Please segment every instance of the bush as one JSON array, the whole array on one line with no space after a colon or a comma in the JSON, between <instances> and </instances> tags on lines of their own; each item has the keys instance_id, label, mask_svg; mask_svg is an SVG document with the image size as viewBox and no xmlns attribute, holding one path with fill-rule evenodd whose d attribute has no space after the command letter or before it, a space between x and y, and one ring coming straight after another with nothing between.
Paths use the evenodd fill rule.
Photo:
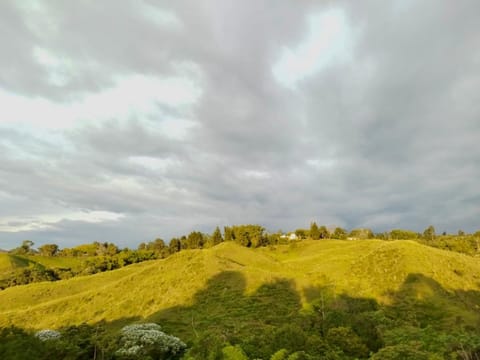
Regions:
<instances>
[{"instance_id":1,"label":"bush","mask_svg":"<svg viewBox=\"0 0 480 360\"><path fill-rule=\"evenodd\" d=\"M248 358L245 354L242 349L239 345L235 345L237 346L227 346L222 349L223 356L224 360L248 360Z\"/></svg>"},{"instance_id":2,"label":"bush","mask_svg":"<svg viewBox=\"0 0 480 360\"><path fill-rule=\"evenodd\" d=\"M126 326L122 328L120 342L121 346L116 353L121 357L129 359L140 359L149 356L155 359L179 359L184 353L186 349L186 344L176 337L165 334L161 329L160 325L153 323L146 323L144 324L135 324Z\"/></svg>"},{"instance_id":3,"label":"bush","mask_svg":"<svg viewBox=\"0 0 480 360\"><path fill-rule=\"evenodd\" d=\"M46 329L45 330L41 330L36 333L35 332L35 337L42 341L56 340L60 338L61 336L60 332L54 330Z\"/></svg>"}]
</instances>

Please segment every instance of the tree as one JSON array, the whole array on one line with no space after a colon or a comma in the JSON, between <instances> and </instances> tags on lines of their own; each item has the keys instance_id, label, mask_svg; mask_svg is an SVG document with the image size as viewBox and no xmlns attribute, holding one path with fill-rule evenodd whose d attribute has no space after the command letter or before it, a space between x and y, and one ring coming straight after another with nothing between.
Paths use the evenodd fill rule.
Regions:
<instances>
[{"instance_id":1,"label":"tree","mask_svg":"<svg viewBox=\"0 0 480 360\"><path fill-rule=\"evenodd\" d=\"M332 235L332 238L337 239L346 239L347 237L347 233L345 229L338 227L336 227Z\"/></svg>"},{"instance_id":2,"label":"tree","mask_svg":"<svg viewBox=\"0 0 480 360\"><path fill-rule=\"evenodd\" d=\"M41 255L46 256L55 256L58 252L59 248L58 245L54 244L45 244L41 246L38 249Z\"/></svg>"},{"instance_id":3,"label":"tree","mask_svg":"<svg viewBox=\"0 0 480 360\"><path fill-rule=\"evenodd\" d=\"M383 348L369 359L376 360L402 360L407 359L424 360L433 359L433 357L429 357L429 353L417 349L418 345L414 343L415 344L400 344L392 346L387 346Z\"/></svg>"},{"instance_id":4,"label":"tree","mask_svg":"<svg viewBox=\"0 0 480 360\"><path fill-rule=\"evenodd\" d=\"M224 229L224 240L227 241L232 241L234 240L233 231L231 227L225 226Z\"/></svg>"},{"instance_id":5,"label":"tree","mask_svg":"<svg viewBox=\"0 0 480 360\"><path fill-rule=\"evenodd\" d=\"M435 229L431 224L428 228L427 227L423 233L423 237L425 240L426 241L431 242L435 239L436 235L435 233Z\"/></svg>"},{"instance_id":6,"label":"tree","mask_svg":"<svg viewBox=\"0 0 480 360\"><path fill-rule=\"evenodd\" d=\"M202 233L197 231L193 231L188 235L187 242L187 248L192 249L198 249L203 247L204 243L204 237Z\"/></svg>"},{"instance_id":7,"label":"tree","mask_svg":"<svg viewBox=\"0 0 480 360\"><path fill-rule=\"evenodd\" d=\"M324 227L323 224L319 229L319 238L321 239L325 239L329 238L330 235L328 230L325 225Z\"/></svg>"},{"instance_id":8,"label":"tree","mask_svg":"<svg viewBox=\"0 0 480 360\"><path fill-rule=\"evenodd\" d=\"M21 246L12 250L11 253L22 255L27 255L32 253L32 249L31 249L34 244L32 241L28 240L24 240Z\"/></svg>"},{"instance_id":9,"label":"tree","mask_svg":"<svg viewBox=\"0 0 480 360\"><path fill-rule=\"evenodd\" d=\"M390 238L394 240L399 240L416 239L418 238L418 234L416 232L408 230L398 229L394 229L390 231Z\"/></svg>"},{"instance_id":10,"label":"tree","mask_svg":"<svg viewBox=\"0 0 480 360\"><path fill-rule=\"evenodd\" d=\"M298 239L306 239L307 237L307 235L309 231L305 229L296 229L295 231L295 235L296 235Z\"/></svg>"},{"instance_id":11,"label":"tree","mask_svg":"<svg viewBox=\"0 0 480 360\"><path fill-rule=\"evenodd\" d=\"M327 334L326 338L329 344L333 345L339 348L347 355L357 358L366 358L369 352L368 349L361 339L352 329L348 327L341 327L330 328Z\"/></svg>"},{"instance_id":12,"label":"tree","mask_svg":"<svg viewBox=\"0 0 480 360\"><path fill-rule=\"evenodd\" d=\"M249 224L247 225L236 225L231 228L233 240L239 244L246 247L255 247L263 245L265 241L265 229L259 225ZM227 238L227 233L225 233L225 238Z\"/></svg>"},{"instance_id":13,"label":"tree","mask_svg":"<svg viewBox=\"0 0 480 360\"><path fill-rule=\"evenodd\" d=\"M150 250L152 250L157 254L161 254L166 247L164 240L160 238L158 238L154 240L154 241L147 244L147 248Z\"/></svg>"},{"instance_id":14,"label":"tree","mask_svg":"<svg viewBox=\"0 0 480 360\"><path fill-rule=\"evenodd\" d=\"M144 324L134 324L123 327L121 331L120 346L116 353L120 358L135 359L167 359L171 360L176 359L180 359L186 350L186 344L176 337L167 334L162 331L160 325L153 323L146 323Z\"/></svg>"},{"instance_id":15,"label":"tree","mask_svg":"<svg viewBox=\"0 0 480 360\"><path fill-rule=\"evenodd\" d=\"M106 242L102 243L96 242L94 242L95 247L96 245L96 250L95 254L98 256L112 256L116 255L119 251L118 247L115 244Z\"/></svg>"},{"instance_id":16,"label":"tree","mask_svg":"<svg viewBox=\"0 0 480 360\"><path fill-rule=\"evenodd\" d=\"M180 251L181 249L181 243L179 239L177 238L172 238L170 241L169 246L169 250L170 254L172 254Z\"/></svg>"},{"instance_id":17,"label":"tree","mask_svg":"<svg viewBox=\"0 0 480 360\"><path fill-rule=\"evenodd\" d=\"M358 229L354 229L351 231L349 236L353 238L362 239L370 239L374 237L374 235L371 229L367 228L356 228Z\"/></svg>"},{"instance_id":18,"label":"tree","mask_svg":"<svg viewBox=\"0 0 480 360\"><path fill-rule=\"evenodd\" d=\"M312 222L310 226L310 237L311 239L316 240L320 239L320 232L317 224L315 223L317 222Z\"/></svg>"},{"instance_id":19,"label":"tree","mask_svg":"<svg viewBox=\"0 0 480 360\"><path fill-rule=\"evenodd\" d=\"M214 231L211 237L213 246L214 246L222 242L223 242L223 240L221 232L218 226L217 226Z\"/></svg>"}]
</instances>

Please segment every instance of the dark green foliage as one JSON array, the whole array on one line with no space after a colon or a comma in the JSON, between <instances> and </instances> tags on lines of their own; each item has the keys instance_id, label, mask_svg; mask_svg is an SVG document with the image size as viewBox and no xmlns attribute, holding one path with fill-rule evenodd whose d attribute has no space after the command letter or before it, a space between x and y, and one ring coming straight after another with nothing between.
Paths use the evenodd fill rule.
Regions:
<instances>
[{"instance_id":1,"label":"dark green foliage","mask_svg":"<svg viewBox=\"0 0 480 360\"><path fill-rule=\"evenodd\" d=\"M480 254L480 237L473 235L465 235L461 236L453 235L441 235L436 237L432 240L426 241L422 238L425 244L434 247L446 250L453 251L470 255L475 255Z\"/></svg>"},{"instance_id":2,"label":"dark green foliage","mask_svg":"<svg viewBox=\"0 0 480 360\"><path fill-rule=\"evenodd\" d=\"M0 329L0 359L19 360L27 360L44 358L46 351L42 342L24 330L16 327L5 328Z\"/></svg>"},{"instance_id":3,"label":"dark green foliage","mask_svg":"<svg viewBox=\"0 0 480 360\"><path fill-rule=\"evenodd\" d=\"M226 345L224 341L218 334L212 331L208 331L203 332L202 335L196 338L189 355L196 359L215 360L223 360L222 350Z\"/></svg>"},{"instance_id":4,"label":"dark green foliage","mask_svg":"<svg viewBox=\"0 0 480 360\"><path fill-rule=\"evenodd\" d=\"M192 231L188 236L186 241L186 245L188 249L198 249L202 248L205 242L205 238L203 234L202 233L197 231Z\"/></svg>"},{"instance_id":5,"label":"dark green foliage","mask_svg":"<svg viewBox=\"0 0 480 360\"><path fill-rule=\"evenodd\" d=\"M422 351L417 348L418 344L399 344L401 345L388 346L382 349L371 357L371 360L407 360L405 359L414 360L427 360L431 359L430 355L426 352Z\"/></svg>"},{"instance_id":6,"label":"dark green foliage","mask_svg":"<svg viewBox=\"0 0 480 360\"><path fill-rule=\"evenodd\" d=\"M327 227L322 225L319 229L319 238L322 239L326 239L330 237L330 234L327 228L325 228Z\"/></svg>"},{"instance_id":7,"label":"dark green foliage","mask_svg":"<svg viewBox=\"0 0 480 360\"><path fill-rule=\"evenodd\" d=\"M316 240L320 239L320 231L316 222L312 222L310 226L310 230L309 234L311 239Z\"/></svg>"},{"instance_id":8,"label":"dark green foliage","mask_svg":"<svg viewBox=\"0 0 480 360\"><path fill-rule=\"evenodd\" d=\"M340 350L345 354L352 357L357 358L365 358L368 356L369 350L358 335L349 327L337 327L329 329L327 333L326 338L327 342L332 346Z\"/></svg>"},{"instance_id":9,"label":"dark green foliage","mask_svg":"<svg viewBox=\"0 0 480 360\"><path fill-rule=\"evenodd\" d=\"M219 227L217 226L212 234L211 239L213 247L214 246L223 242L223 238Z\"/></svg>"},{"instance_id":10,"label":"dark green foliage","mask_svg":"<svg viewBox=\"0 0 480 360\"><path fill-rule=\"evenodd\" d=\"M305 334L302 328L297 325L293 324L287 324L277 329L272 333L270 343L272 347L272 352L278 349L287 349L292 352L304 350L305 349L308 338L307 334Z\"/></svg>"},{"instance_id":11,"label":"dark green foliage","mask_svg":"<svg viewBox=\"0 0 480 360\"><path fill-rule=\"evenodd\" d=\"M365 228L357 228L359 229L354 229L350 231L349 237L356 239L370 239L374 237L374 235L371 229Z\"/></svg>"},{"instance_id":12,"label":"dark green foliage","mask_svg":"<svg viewBox=\"0 0 480 360\"><path fill-rule=\"evenodd\" d=\"M436 236L435 232L435 228L431 225L425 229L423 233L423 239L427 242L432 242L434 241Z\"/></svg>"},{"instance_id":13,"label":"dark green foliage","mask_svg":"<svg viewBox=\"0 0 480 360\"><path fill-rule=\"evenodd\" d=\"M414 240L419 238L419 234L415 232L409 230L395 229L390 231L389 238L393 240L408 240L406 239Z\"/></svg>"},{"instance_id":14,"label":"dark green foliage","mask_svg":"<svg viewBox=\"0 0 480 360\"><path fill-rule=\"evenodd\" d=\"M347 237L347 232L345 229L338 227L336 227L331 237L334 239L346 239Z\"/></svg>"},{"instance_id":15,"label":"dark green foliage","mask_svg":"<svg viewBox=\"0 0 480 360\"><path fill-rule=\"evenodd\" d=\"M45 256L54 256L58 253L59 249L58 245L54 244L44 244L38 248L40 255Z\"/></svg>"},{"instance_id":16,"label":"dark green foliage","mask_svg":"<svg viewBox=\"0 0 480 360\"><path fill-rule=\"evenodd\" d=\"M21 245L21 246L10 251L11 254L22 255L27 255L32 254L35 252L32 250L32 246L35 244L31 241L29 240L24 240Z\"/></svg>"},{"instance_id":17,"label":"dark green foliage","mask_svg":"<svg viewBox=\"0 0 480 360\"><path fill-rule=\"evenodd\" d=\"M170 252L168 247L165 244L164 240L160 238L158 238L154 240L154 241L146 243L141 243L138 248L138 251L144 254L152 253L151 257L155 259L163 258L168 256Z\"/></svg>"},{"instance_id":18,"label":"dark green foliage","mask_svg":"<svg viewBox=\"0 0 480 360\"><path fill-rule=\"evenodd\" d=\"M85 324L75 326L70 326L59 330L61 336L57 339L46 340L42 341L33 334L19 328L13 327L0 329L0 359L11 360L54 360L58 359L69 360L81 360L100 359L104 360L123 359L150 359L173 360L180 359L185 349L172 353L163 346L155 348L154 344L144 350L145 356L122 356L118 353L118 349L122 346L122 338L118 333L110 334L105 331L105 324L101 323L93 326ZM164 334L166 338L175 339L168 335ZM204 359L216 359L208 357ZM182 342L177 339L176 342Z\"/></svg>"},{"instance_id":19,"label":"dark green foliage","mask_svg":"<svg viewBox=\"0 0 480 360\"><path fill-rule=\"evenodd\" d=\"M231 227L225 227L225 241L232 240L241 245L247 247L255 247L262 246L266 245L267 236L265 234L265 229L259 225L236 225Z\"/></svg>"},{"instance_id":20,"label":"dark green foliage","mask_svg":"<svg viewBox=\"0 0 480 360\"><path fill-rule=\"evenodd\" d=\"M307 238L310 234L310 231L306 229L296 229L295 231L295 235L296 235L298 239L302 240Z\"/></svg>"},{"instance_id":21,"label":"dark green foliage","mask_svg":"<svg viewBox=\"0 0 480 360\"><path fill-rule=\"evenodd\" d=\"M176 238L172 238L169 244L169 253L172 254L173 254L180 251L181 249L181 243L180 239Z\"/></svg>"},{"instance_id":22,"label":"dark green foliage","mask_svg":"<svg viewBox=\"0 0 480 360\"><path fill-rule=\"evenodd\" d=\"M55 281L60 279L53 269L47 269L40 267L29 267L27 268L22 268L15 271L10 277L5 280L7 287L19 285L23 285L28 284L33 282L48 281Z\"/></svg>"},{"instance_id":23,"label":"dark green foliage","mask_svg":"<svg viewBox=\"0 0 480 360\"><path fill-rule=\"evenodd\" d=\"M233 241L234 239L233 235L233 231L231 227L225 226L224 229L224 240L227 241Z\"/></svg>"}]
</instances>

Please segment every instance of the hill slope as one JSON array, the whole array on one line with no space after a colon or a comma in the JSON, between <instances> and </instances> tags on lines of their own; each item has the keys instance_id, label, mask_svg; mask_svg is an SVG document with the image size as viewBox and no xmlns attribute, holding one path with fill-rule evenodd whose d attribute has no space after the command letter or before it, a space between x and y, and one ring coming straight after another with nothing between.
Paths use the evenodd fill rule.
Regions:
<instances>
[{"instance_id":1,"label":"hill slope","mask_svg":"<svg viewBox=\"0 0 480 360\"><path fill-rule=\"evenodd\" d=\"M144 262L109 272L50 283L38 283L6 289L0 292L0 327L12 324L28 328L54 328L83 322L94 323L105 320L114 328L133 321L148 320L159 321L169 330L187 339L194 337L197 332L212 328L239 333L257 327L280 323L290 315L308 311L310 304L326 294L372 299L387 306L393 305L397 308L417 306L440 312L443 326L459 321L473 325L477 323L480 304L480 266L478 259L461 254L435 249L410 241L396 241L388 242L372 240L352 241L339 241L330 240L298 242L271 248L248 249L232 243L223 243L211 249L183 251L163 260Z\"/></svg>"},{"instance_id":2,"label":"hill slope","mask_svg":"<svg viewBox=\"0 0 480 360\"><path fill-rule=\"evenodd\" d=\"M12 271L19 268L24 267L34 266L45 267L68 267L76 269L81 266L81 263L88 257L52 257L36 255L32 256L18 255L7 253L0 253L0 273Z\"/></svg>"}]
</instances>

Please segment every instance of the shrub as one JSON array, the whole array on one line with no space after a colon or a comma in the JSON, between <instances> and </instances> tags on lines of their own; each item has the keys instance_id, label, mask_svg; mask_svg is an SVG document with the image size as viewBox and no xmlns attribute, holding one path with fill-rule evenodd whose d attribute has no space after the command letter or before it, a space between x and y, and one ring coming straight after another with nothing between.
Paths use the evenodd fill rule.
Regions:
<instances>
[{"instance_id":1,"label":"shrub","mask_svg":"<svg viewBox=\"0 0 480 360\"><path fill-rule=\"evenodd\" d=\"M56 340L60 338L61 336L60 332L53 330L47 329L43 329L45 330L41 330L35 333L35 337L42 341Z\"/></svg>"},{"instance_id":2,"label":"shrub","mask_svg":"<svg viewBox=\"0 0 480 360\"><path fill-rule=\"evenodd\" d=\"M178 359L183 355L186 349L186 344L176 337L164 333L159 325L154 323L147 323L143 324L135 324L126 326L122 328L120 341L121 347L116 351L117 355L131 359L136 359L148 356L157 359Z\"/></svg>"},{"instance_id":3,"label":"shrub","mask_svg":"<svg viewBox=\"0 0 480 360\"><path fill-rule=\"evenodd\" d=\"M235 345L237 346L227 346L222 349L223 357L224 355L224 360L248 360L248 358L245 354L242 349L239 345Z\"/></svg>"}]
</instances>

